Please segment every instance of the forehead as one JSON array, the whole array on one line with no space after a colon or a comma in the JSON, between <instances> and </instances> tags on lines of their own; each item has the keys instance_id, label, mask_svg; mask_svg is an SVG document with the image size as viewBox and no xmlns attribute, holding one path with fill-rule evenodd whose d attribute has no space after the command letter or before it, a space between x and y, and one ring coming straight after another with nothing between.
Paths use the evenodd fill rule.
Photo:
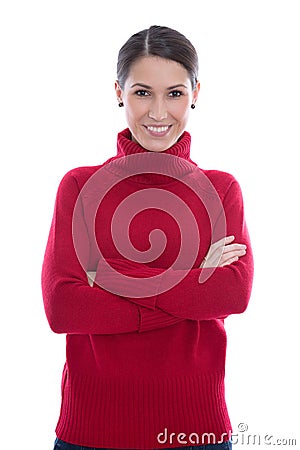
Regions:
<instances>
[{"instance_id":1,"label":"forehead","mask_svg":"<svg viewBox=\"0 0 300 450\"><path fill-rule=\"evenodd\" d=\"M140 58L132 64L125 84L130 87L134 83L139 83L147 84L154 87L167 87L171 85L175 85L181 83L186 84L188 87L190 82L188 73L184 66L172 60L154 56L147 56Z\"/></svg>"}]
</instances>

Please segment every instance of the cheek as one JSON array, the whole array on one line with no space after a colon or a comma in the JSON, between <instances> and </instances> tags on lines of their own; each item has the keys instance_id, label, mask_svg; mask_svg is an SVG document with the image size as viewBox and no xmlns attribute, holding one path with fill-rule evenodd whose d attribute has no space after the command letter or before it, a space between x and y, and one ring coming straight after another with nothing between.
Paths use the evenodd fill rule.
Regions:
<instances>
[{"instance_id":1,"label":"cheek","mask_svg":"<svg viewBox=\"0 0 300 450\"><path fill-rule=\"evenodd\" d=\"M180 104L172 105L172 109L171 107L170 112L178 121L186 121L189 115L189 106L190 106L188 102L181 102Z\"/></svg>"},{"instance_id":2,"label":"cheek","mask_svg":"<svg viewBox=\"0 0 300 450\"><path fill-rule=\"evenodd\" d=\"M134 119L138 119L141 117L146 113L146 109L144 104L142 103L144 102L140 102L135 99L128 99L126 103L126 110L127 116L129 119L130 117L132 121Z\"/></svg>"}]
</instances>

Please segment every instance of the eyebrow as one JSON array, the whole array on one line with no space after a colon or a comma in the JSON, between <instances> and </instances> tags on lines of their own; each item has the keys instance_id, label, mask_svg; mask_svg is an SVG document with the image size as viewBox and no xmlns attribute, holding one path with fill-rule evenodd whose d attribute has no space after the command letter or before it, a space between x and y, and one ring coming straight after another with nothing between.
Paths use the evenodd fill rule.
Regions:
<instances>
[{"instance_id":1,"label":"eyebrow","mask_svg":"<svg viewBox=\"0 0 300 450\"><path fill-rule=\"evenodd\" d=\"M142 87L146 89L152 89L152 87L148 85L141 83L136 83L132 85L131 84L130 88L134 88L132 87L138 86ZM187 88L187 86L183 84L176 84L178 85L171 86L167 88L167 90L171 90L176 88L181 87Z\"/></svg>"}]
</instances>

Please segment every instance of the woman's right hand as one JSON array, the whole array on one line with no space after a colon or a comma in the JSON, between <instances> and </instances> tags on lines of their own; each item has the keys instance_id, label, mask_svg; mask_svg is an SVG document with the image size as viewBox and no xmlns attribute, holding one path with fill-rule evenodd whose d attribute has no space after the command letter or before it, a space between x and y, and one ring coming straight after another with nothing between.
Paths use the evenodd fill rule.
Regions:
<instances>
[{"instance_id":1,"label":"woman's right hand","mask_svg":"<svg viewBox=\"0 0 300 450\"><path fill-rule=\"evenodd\" d=\"M233 263L246 254L246 245L243 244L233 243L235 236L228 236L212 244L206 256L202 262L200 266L201 268L222 267Z\"/></svg>"}]
</instances>

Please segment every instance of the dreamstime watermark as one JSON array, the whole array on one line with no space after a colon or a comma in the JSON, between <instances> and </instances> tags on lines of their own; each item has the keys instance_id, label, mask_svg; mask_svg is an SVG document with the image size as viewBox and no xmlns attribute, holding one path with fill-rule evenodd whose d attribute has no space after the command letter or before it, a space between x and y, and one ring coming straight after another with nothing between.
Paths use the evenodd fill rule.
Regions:
<instances>
[{"instance_id":1,"label":"dreamstime watermark","mask_svg":"<svg viewBox=\"0 0 300 450\"><path fill-rule=\"evenodd\" d=\"M145 264L158 258L166 248L166 236L163 230L155 229L150 232L148 238L150 245L149 249L145 251L140 251L132 245L129 235L130 224L137 214L148 209L156 209L164 211L174 219L179 227L181 238L181 244L179 253L172 265L162 273L149 277L144 277L137 293L136 282L142 279L123 274L110 265L101 252L97 242L95 227L96 216L104 198L113 190L115 199L122 190L122 182L127 182L129 178L149 174L156 176L166 176L178 181L193 191L204 206L210 221L211 229L211 244L226 237L226 221L225 214L221 200L215 188L210 180L197 165L176 156L163 153L148 152L129 155L114 159L101 167L89 178L81 190L77 199L73 214L72 229L74 246L80 263L86 272L92 269L87 267L86 246L86 239L82 232L83 220L89 232L90 244L101 262L105 276L96 278L96 283L106 290L121 296L142 298L160 294L170 289L179 283L193 267L199 250L200 242L199 228L195 217L188 203L173 192L165 188L163 184L151 183L146 186L136 184L136 189L125 198L121 198L120 204L116 205L111 221L111 236L116 250L127 260ZM216 267L208 267L204 264L199 276L199 283L204 283L213 273Z\"/></svg>"},{"instance_id":2,"label":"dreamstime watermark","mask_svg":"<svg viewBox=\"0 0 300 450\"><path fill-rule=\"evenodd\" d=\"M184 444L199 445L220 444L230 440L230 435L223 433L220 438L216 436L215 433L205 433L199 434L195 432L192 432L188 434L181 432L177 433L173 432L169 432L167 428L164 428L163 432L160 432L157 436L157 440L159 444Z\"/></svg>"},{"instance_id":3,"label":"dreamstime watermark","mask_svg":"<svg viewBox=\"0 0 300 450\"><path fill-rule=\"evenodd\" d=\"M157 442L160 444L166 444L170 445L177 444L205 445L214 444L221 444L227 441L231 442L233 447L234 445L253 446L297 446L296 438L286 437L278 437L271 433L248 433L249 426L246 423L240 422L237 428L237 432L224 433L220 436L216 437L215 433L209 432L201 434L194 432L187 434L183 432L174 433L176 432L171 432L166 428L157 435Z\"/></svg>"},{"instance_id":4,"label":"dreamstime watermark","mask_svg":"<svg viewBox=\"0 0 300 450\"><path fill-rule=\"evenodd\" d=\"M247 423L242 422L237 425L237 432L231 434L230 440L232 445L257 446L296 446L296 438L286 437L279 437L271 433L257 433L249 432L249 428Z\"/></svg>"}]
</instances>

